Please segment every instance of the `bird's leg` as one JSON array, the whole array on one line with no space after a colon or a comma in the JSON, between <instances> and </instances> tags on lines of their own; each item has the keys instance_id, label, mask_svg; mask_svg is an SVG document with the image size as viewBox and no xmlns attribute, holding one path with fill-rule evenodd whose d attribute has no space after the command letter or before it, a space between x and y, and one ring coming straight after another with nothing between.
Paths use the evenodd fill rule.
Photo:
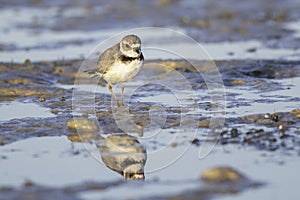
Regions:
<instances>
[{"instance_id":1,"label":"bird's leg","mask_svg":"<svg viewBox=\"0 0 300 200\"><path fill-rule=\"evenodd\" d=\"M111 85L109 84L108 83L108 88L111 93L113 97L116 101L118 100L113 90Z\"/></svg>"},{"instance_id":2,"label":"bird's leg","mask_svg":"<svg viewBox=\"0 0 300 200\"><path fill-rule=\"evenodd\" d=\"M121 91L121 98L123 102L124 92L125 84L123 83L122 82Z\"/></svg>"},{"instance_id":3,"label":"bird's leg","mask_svg":"<svg viewBox=\"0 0 300 200\"><path fill-rule=\"evenodd\" d=\"M113 90L111 85L109 84L108 83L108 88L112 95L115 100L117 101L118 107L121 107L122 106L122 102L119 101Z\"/></svg>"}]
</instances>

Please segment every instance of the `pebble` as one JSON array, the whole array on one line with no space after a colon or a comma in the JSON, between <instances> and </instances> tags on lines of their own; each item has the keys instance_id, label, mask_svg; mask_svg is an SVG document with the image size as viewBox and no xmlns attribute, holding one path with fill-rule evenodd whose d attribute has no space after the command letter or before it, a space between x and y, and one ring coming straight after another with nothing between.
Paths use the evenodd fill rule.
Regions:
<instances>
[{"instance_id":1,"label":"pebble","mask_svg":"<svg viewBox=\"0 0 300 200\"><path fill-rule=\"evenodd\" d=\"M264 119L270 119L270 114L268 113L264 115Z\"/></svg>"},{"instance_id":2,"label":"pebble","mask_svg":"<svg viewBox=\"0 0 300 200\"><path fill-rule=\"evenodd\" d=\"M30 59L26 59L24 62L25 67L26 66L31 65L31 63Z\"/></svg>"},{"instance_id":3,"label":"pebble","mask_svg":"<svg viewBox=\"0 0 300 200\"><path fill-rule=\"evenodd\" d=\"M53 109L52 108L51 113L56 114L58 114L59 111L57 109Z\"/></svg>"},{"instance_id":4,"label":"pebble","mask_svg":"<svg viewBox=\"0 0 300 200\"><path fill-rule=\"evenodd\" d=\"M40 97L39 100L41 102L45 102L46 98L45 100L45 97Z\"/></svg>"},{"instance_id":5,"label":"pebble","mask_svg":"<svg viewBox=\"0 0 300 200\"><path fill-rule=\"evenodd\" d=\"M34 183L33 182L29 180L25 180L23 183L24 188L25 187L29 187L34 185Z\"/></svg>"},{"instance_id":6,"label":"pebble","mask_svg":"<svg viewBox=\"0 0 300 200\"><path fill-rule=\"evenodd\" d=\"M200 140L196 138L192 140L191 143L197 146L201 145L200 144Z\"/></svg>"},{"instance_id":7,"label":"pebble","mask_svg":"<svg viewBox=\"0 0 300 200\"><path fill-rule=\"evenodd\" d=\"M239 80L232 80L230 83L231 86L236 86L245 85L246 81L241 79L237 79Z\"/></svg>"},{"instance_id":8,"label":"pebble","mask_svg":"<svg viewBox=\"0 0 300 200\"><path fill-rule=\"evenodd\" d=\"M280 131L284 131L284 126L283 125L279 125L278 128Z\"/></svg>"},{"instance_id":9,"label":"pebble","mask_svg":"<svg viewBox=\"0 0 300 200\"><path fill-rule=\"evenodd\" d=\"M273 114L270 115L270 116L273 121L278 122L279 120L279 116L275 113Z\"/></svg>"}]
</instances>

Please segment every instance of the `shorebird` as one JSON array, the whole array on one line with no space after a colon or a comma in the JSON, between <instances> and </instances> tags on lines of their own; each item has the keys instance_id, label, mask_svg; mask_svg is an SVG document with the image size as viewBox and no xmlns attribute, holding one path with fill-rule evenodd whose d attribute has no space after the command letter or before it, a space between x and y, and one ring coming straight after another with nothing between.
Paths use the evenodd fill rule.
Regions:
<instances>
[{"instance_id":1,"label":"shorebird","mask_svg":"<svg viewBox=\"0 0 300 200\"><path fill-rule=\"evenodd\" d=\"M124 93L125 83L131 81L138 73L144 62L144 58L141 49L141 41L139 37L135 35L127 35L118 43L111 47L107 49L99 56L98 63L96 69L86 71L93 77L98 77L104 79L108 84L108 88L112 95L114 99L118 102L117 96L115 94L111 85L117 83L122 83L121 92L121 96L123 100Z\"/></svg>"}]
</instances>

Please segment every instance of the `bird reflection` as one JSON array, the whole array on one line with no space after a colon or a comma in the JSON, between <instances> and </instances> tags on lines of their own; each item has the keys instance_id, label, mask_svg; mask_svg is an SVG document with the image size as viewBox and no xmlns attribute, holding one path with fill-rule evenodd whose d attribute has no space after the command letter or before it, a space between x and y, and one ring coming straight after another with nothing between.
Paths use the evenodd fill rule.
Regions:
<instances>
[{"instance_id":1,"label":"bird reflection","mask_svg":"<svg viewBox=\"0 0 300 200\"><path fill-rule=\"evenodd\" d=\"M139 142L136 138L124 133L119 134L109 134L106 138L102 138L97 142L97 146L100 151L101 157L106 166L116 172L120 174L127 180L142 180L145 178L144 173L144 168L146 161L147 157L146 150Z\"/></svg>"}]
</instances>

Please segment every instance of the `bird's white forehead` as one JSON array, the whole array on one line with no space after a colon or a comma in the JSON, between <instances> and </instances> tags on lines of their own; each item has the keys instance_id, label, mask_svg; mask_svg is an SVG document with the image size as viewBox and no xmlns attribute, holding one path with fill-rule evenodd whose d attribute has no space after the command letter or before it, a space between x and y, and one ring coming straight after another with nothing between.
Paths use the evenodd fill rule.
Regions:
<instances>
[{"instance_id":1,"label":"bird's white forehead","mask_svg":"<svg viewBox=\"0 0 300 200\"><path fill-rule=\"evenodd\" d=\"M137 43L130 45L134 48L140 47L142 45L140 44L135 44Z\"/></svg>"}]
</instances>

